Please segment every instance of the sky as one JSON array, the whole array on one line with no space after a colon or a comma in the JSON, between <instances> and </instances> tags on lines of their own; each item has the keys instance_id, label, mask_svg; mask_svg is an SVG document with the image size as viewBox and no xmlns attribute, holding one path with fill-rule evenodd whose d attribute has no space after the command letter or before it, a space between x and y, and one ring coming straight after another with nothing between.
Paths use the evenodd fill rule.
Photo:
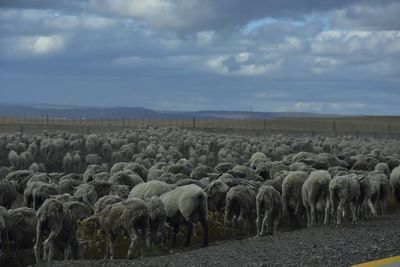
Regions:
<instances>
[{"instance_id":1,"label":"sky","mask_svg":"<svg viewBox=\"0 0 400 267\"><path fill-rule=\"evenodd\" d=\"M307 112L340 114L400 115L400 1L392 0L214 0L0 0L0 103L39 103L67 105L144 107L161 110L228 110L286 112Z\"/></svg>"}]
</instances>

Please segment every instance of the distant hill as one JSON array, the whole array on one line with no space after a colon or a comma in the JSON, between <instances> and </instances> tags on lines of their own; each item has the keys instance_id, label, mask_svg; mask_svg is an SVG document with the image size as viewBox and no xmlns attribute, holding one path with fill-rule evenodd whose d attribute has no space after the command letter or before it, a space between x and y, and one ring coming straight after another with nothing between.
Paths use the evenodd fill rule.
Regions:
<instances>
[{"instance_id":1,"label":"distant hill","mask_svg":"<svg viewBox=\"0 0 400 267\"><path fill-rule=\"evenodd\" d=\"M0 115L25 116L35 117L46 116L65 118L76 118L97 119L102 118L113 119L126 118L171 119L187 119L191 118L218 119L269 119L287 117L331 117L336 115L325 115L313 113L297 112L261 112L239 111L160 111L139 107L95 107L73 106L50 105L46 104L0 104Z\"/></svg>"}]
</instances>

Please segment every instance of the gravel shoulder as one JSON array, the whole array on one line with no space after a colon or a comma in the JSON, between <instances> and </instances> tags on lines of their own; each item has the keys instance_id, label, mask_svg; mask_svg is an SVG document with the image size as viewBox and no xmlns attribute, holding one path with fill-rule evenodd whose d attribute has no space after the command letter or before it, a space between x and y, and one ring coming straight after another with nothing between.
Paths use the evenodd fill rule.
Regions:
<instances>
[{"instance_id":1,"label":"gravel shoulder","mask_svg":"<svg viewBox=\"0 0 400 267\"><path fill-rule=\"evenodd\" d=\"M376 259L400 255L400 213L377 217L366 221L360 221L358 225L345 224L340 228L336 228L332 225L318 227L311 229L304 229L288 232L278 232L273 236L267 236L259 238L251 237L245 239L215 243L206 248L192 250L163 256L131 260L97 261L70 261L58 262L40 266L55 266L59 267L70 266L112 266L183 266L187 267L192 266L299 266L346 266Z\"/></svg>"}]
</instances>

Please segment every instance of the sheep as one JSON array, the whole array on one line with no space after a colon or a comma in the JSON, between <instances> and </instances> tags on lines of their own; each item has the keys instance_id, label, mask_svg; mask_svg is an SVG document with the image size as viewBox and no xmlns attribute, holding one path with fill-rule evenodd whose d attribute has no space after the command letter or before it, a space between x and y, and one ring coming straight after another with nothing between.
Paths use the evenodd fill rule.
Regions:
<instances>
[{"instance_id":1,"label":"sheep","mask_svg":"<svg viewBox=\"0 0 400 267\"><path fill-rule=\"evenodd\" d=\"M136 163L128 163L124 168L124 170L129 170L133 172L141 177L143 181L147 181L148 171L143 165Z\"/></svg>"},{"instance_id":2,"label":"sheep","mask_svg":"<svg viewBox=\"0 0 400 267\"><path fill-rule=\"evenodd\" d=\"M144 183L141 183L137 185L133 188L129 194L128 198L134 197L142 199L150 198L154 196L160 196L165 193L171 190L171 186L164 182L162 181L155 180Z\"/></svg>"},{"instance_id":3,"label":"sheep","mask_svg":"<svg viewBox=\"0 0 400 267\"><path fill-rule=\"evenodd\" d=\"M24 191L24 205L27 207L31 207L35 210L38 210L42 203L51 196L53 195L57 195L58 191L56 185L45 183L47 182L37 181L38 182L33 182L28 184L28 185Z\"/></svg>"},{"instance_id":4,"label":"sheep","mask_svg":"<svg viewBox=\"0 0 400 267\"><path fill-rule=\"evenodd\" d=\"M371 179L368 178L369 174L363 172L363 171L358 174L356 173L351 173L358 181L360 185L360 195L358 200L357 211L357 215L362 215L366 217L367 217L367 210L368 208L373 216L377 216L376 210L371 200L373 193L372 189ZM380 184L379 187L380 189Z\"/></svg>"},{"instance_id":5,"label":"sheep","mask_svg":"<svg viewBox=\"0 0 400 267\"><path fill-rule=\"evenodd\" d=\"M72 212L59 201L55 199L47 199L37 211L37 217L36 240L34 247L34 251L37 264L41 263L42 257L42 248L43 250L43 260L46 262L50 262L53 258L56 246L62 247L64 254L64 260L67 260L71 256L76 259L80 257L80 245L77 236L77 224L73 217ZM45 232L49 233L47 238L43 241Z\"/></svg>"},{"instance_id":6,"label":"sheep","mask_svg":"<svg viewBox=\"0 0 400 267\"><path fill-rule=\"evenodd\" d=\"M390 169L388 165L389 164L384 163L380 162L382 163L378 163L375 167L375 171L379 171L382 172L389 177L390 175Z\"/></svg>"},{"instance_id":7,"label":"sheep","mask_svg":"<svg viewBox=\"0 0 400 267\"><path fill-rule=\"evenodd\" d=\"M3 180L11 170L10 169L10 168L3 166L4 167L0 167L0 180Z\"/></svg>"},{"instance_id":8,"label":"sheep","mask_svg":"<svg viewBox=\"0 0 400 267\"><path fill-rule=\"evenodd\" d=\"M145 200L147 208L148 208L149 216L149 223L151 238L151 240L155 240L156 242L160 243L163 248L166 234L165 224L166 222L166 215L165 208L163 203L158 196L152 196L152 197Z\"/></svg>"},{"instance_id":9,"label":"sheep","mask_svg":"<svg viewBox=\"0 0 400 267\"><path fill-rule=\"evenodd\" d=\"M251 168L256 169L256 167L259 163L263 162L267 162L269 161L266 155L262 152L255 152L251 157L249 161L250 164L249 164Z\"/></svg>"},{"instance_id":10,"label":"sheep","mask_svg":"<svg viewBox=\"0 0 400 267\"><path fill-rule=\"evenodd\" d=\"M98 197L99 198L104 196L110 194L111 191L114 185L110 182L109 181L97 180L93 180L87 184L94 186L96 193Z\"/></svg>"},{"instance_id":11,"label":"sheep","mask_svg":"<svg viewBox=\"0 0 400 267\"><path fill-rule=\"evenodd\" d=\"M62 204L70 210L75 220L81 220L85 219L89 217L93 214L93 210L86 204L79 201L77 201L71 200L73 201L68 201Z\"/></svg>"},{"instance_id":12,"label":"sheep","mask_svg":"<svg viewBox=\"0 0 400 267\"><path fill-rule=\"evenodd\" d=\"M111 188L110 194L113 195L115 195L121 197L123 199L127 199L131 190L130 187L129 187L125 185L113 185Z\"/></svg>"},{"instance_id":13,"label":"sheep","mask_svg":"<svg viewBox=\"0 0 400 267\"><path fill-rule=\"evenodd\" d=\"M282 203L281 194L271 186L262 185L260 188L256 196L256 209L257 217L256 221L257 231L257 236L263 236L266 228L266 234L270 234L272 235L275 231L279 222L282 212Z\"/></svg>"},{"instance_id":14,"label":"sheep","mask_svg":"<svg viewBox=\"0 0 400 267\"><path fill-rule=\"evenodd\" d=\"M230 188L226 195L226 201L224 219L224 225L226 226L230 223L230 218L233 217L234 224L244 222L243 225L244 229L247 229L250 220L255 217L255 213L256 193L248 187L243 185L239 185L234 187Z\"/></svg>"},{"instance_id":15,"label":"sheep","mask_svg":"<svg viewBox=\"0 0 400 267\"><path fill-rule=\"evenodd\" d=\"M36 211L30 208L24 207L19 208L8 210L8 238L10 250L11 257L14 261L17 255L16 254L18 249L29 249L33 248L35 240L36 234L37 220L36 215Z\"/></svg>"},{"instance_id":16,"label":"sheep","mask_svg":"<svg viewBox=\"0 0 400 267\"><path fill-rule=\"evenodd\" d=\"M370 200L373 204L369 204L377 210L379 209L381 214L385 213L386 208L386 204L391 192L391 189L390 182L387 178L386 174L382 172L378 171L374 171L369 173L367 177L371 185L371 196ZM376 215L376 211L375 213L372 212L373 215Z\"/></svg>"},{"instance_id":17,"label":"sheep","mask_svg":"<svg viewBox=\"0 0 400 267\"><path fill-rule=\"evenodd\" d=\"M107 239L105 258L113 259L115 255L115 249L116 237L124 232L126 232L130 239L130 244L127 255L127 259L132 257L137 238L138 238L137 231L141 229L144 239L145 247L148 248L149 244L148 230L149 226L149 213L146 204L143 200L136 198L130 198L128 199L105 207L99 214L99 222L100 228L106 237Z\"/></svg>"},{"instance_id":18,"label":"sheep","mask_svg":"<svg viewBox=\"0 0 400 267\"><path fill-rule=\"evenodd\" d=\"M372 171L374 170L376 165L380 163L379 162L376 158L371 157L367 157L365 158L361 158L354 163L351 169L354 170L363 170Z\"/></svg>"},{"instance_id":19,"label":"sheep","mask_svg":"<svg viewBox=\"0 0 400 267\"><path fill-rule=\"evenodd\" d=\"M331 209L332 217L334 217L334 213L336 210L336 225L339 226L341 225L342 217L344 209L347 205L349 206L352 214L352 223L355 224L357 223L356 208L360 195L360 185L357 179L352 175L347 175L345 176L338 176L331 180L329 186L330 195L331 203Z\"/></svg>"},{"instance_id":20,"label":"sheep","mask_svg":"<svg viewBox=\"0 0 400 267\"><path fill-rule=\"evenodd\" d=\"M81 173L82 169L82 159L80 153L80 151L76 151L72 156L72 171L75 173Z\"/></svg>"},{"instance_id":21,"label":"sheep","mask_svg":"<svg viewBox=\"0 0 400 267\"><path fill-rule=\"evenodd\" d=\"M101 212L104 208L108 206L122 201L122 198L118 196L112 195L107 195L98 199L94 206L94 213L97 214Z\"/></svg>"},{"instance_id":22,"label":"sheep","mask_svg":"<svg viewBox=\"0 0 400 267\"><path fill-rule=\"evenodd\" d=\"M198 186L190 183L189 185L181 186L174 189L161 195L160 198L164 205L166 210L167 222L173 226L173 234L172 245L176 246L176 239L182 219L186 220L187 232L185 243L185 247L190 245L193 223L197 221L201 223L203 230L203 237L202 246L204 247L208 245L208 223L207 225L208 215L207 196L203 189Z\"/></svg>"},{"instance_id":23,"label":"sheep","mask_svg":"<svg viewBox=\"0 0 400 267\"><path fill-rule=\"evenodd\" d=\"M400 166L393 169L390 175L390 181L395 198L399 203L400 201Z\"/></svg>"},{"instance_id":24,"label":"sheep","mask_svg":"<svg viewBox=\"0 0 400 267\"><path fill-rule=\"evenodd\" d=\"M67 173L68 173L72 172L73 168L73 159L71 153L67 152L63 158L62 163L62 170Z\"/></svg>"},{"instance_id":25,"label":"sheep","mask_svg":"<svg viewBox=\"0 0 400 267\"><path fill-rule=\"evenodd\" d=\"M85 156L85 160L86 166L92 165L96 165L100 164L102 159L101 158L99 155L95 154L88 154Z\"/></svg>"},{"instance_id":26,"label":"sheep","mask_svg":"<svg viewBox=\"0 0 400 267\"><path fill-rule=\"evenodd\" d=\"M14 170L18 170L18 169L20 165L19 161L20 161L19 155L18 155L16 151L12 150L11 150L8 155L9 163L10 163L10 167Z\"/></svg>"},{"instance_id":27,"label":"sheep","mask_svg":"<svg viewBox=\"0 0 400 267\"><path fill-rule=\"evenodd\" d=\"M5 250L7 239L8 241L8 236L9 218L9 214L7 209L1 206L0 207L0 260L1 260L3 252L4 248Z\"/></svg>"},{"instance_id":28,"label":"sheep","mask_svg":"<svg viewBox=\"0 0 400 267\"><path fill-rule=\"evenodd\" d=\"M82 184L80 185L79 185L75 192L74 196L77 200L82 202L86 204L93 210L94 210L94 205L98 199L98 197L95 189L94 186L87 184Z\"/></svg>"},{"instance_id":29,"label":"sheep","mask_svg":"<svg viewBox=\"0 0 400 267\"><path fill-rule=\"evenodd\" d=\"M120 171L115 173L110 177L109 181L114 184L125 185L130 186L128 187L132 188L141 183L143 183L143 179L137 174L129 170L123 170L125 171Z\"/></svg>"},{"instance_id":30,"label":"sheep","mask_svg":"<svg viewBox=\"0 0 400 267\"><path fill-rule=\"evenodd\" d=\"M282 195L283 211L283 215L289 215L289 224L293 219L290 218L294 215L296 219L294 222L297 224L301 225L303 221L302 217L304 209L302 197L302 187L304 183L308 177L307 173L300 171L290 172L283 180L282 185Z\"/></svg>"},{"instance_id":31,"label":"sheep","mask_svg":"<svg viewBox=\"0 0 400 267\"><path fill-rule=\"evenodd\" d=\"M212 211L217 213L217 215L221 215L222 214L226 204L226 196L230 188L227 184L222 181L217 179L217 180L212 181L208 186L206 190L208 196L208 200L209 208Z\"/></svg>"},{"instance_id":32,"label":"sheep","mask_svg":"<svg viewBox=\"0 0 400 267\"><path fill-rule=\"evenodd\" d=\"M14 182L6 181L0 181L0 206L7 207L5 208L10 209L17 197L17 193L16 186Z\"/></svg>"},{"instance_id":33,"label":"sheep","mask_svg":"<svg viewBox=\"0 0 400 267\"><path fill-rule=\"evenodd\" d=\"M277 181L279 180L272 179L270 180L268 180L263 183L263 185L275 187L273 188L278 191L281 195L282 193L282 186L281 182Z\"/></svg>"},{"instance_id":34,"label":"sheep","mask_svg":"<svg viewBox=\"0 0 400 267\"><path fill-rule=\"evenodd\" d=\"M307 219L307 225L309 228L314 226L316 223L316 212L320 211L324 213L324 224L327 224L329 219L330 204L329 185L331 178L331 176L328 171L320 170L311 172L302 187L302 196L303 204L306 209Z\"/></svg>"},{"instance_id":35,"label":"sheep","mask_svg":"<svg viewBox=\"0 0 400 267\"><path fill-rule=\"evenodd\" d=\"M63 194L67 193L71 195L73 195L75 192L77 187L83 183L82 181L75 179L64 179L60 181L58 185L58 190L59 194Z\"/></svg>"}]
</instances>

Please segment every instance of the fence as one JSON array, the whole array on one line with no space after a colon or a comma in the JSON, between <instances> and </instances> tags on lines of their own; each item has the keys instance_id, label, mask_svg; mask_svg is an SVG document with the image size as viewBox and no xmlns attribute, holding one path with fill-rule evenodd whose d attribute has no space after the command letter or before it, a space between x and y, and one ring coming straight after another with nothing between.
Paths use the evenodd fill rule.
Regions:
<instances>
[{"instance_id":1,"label":"fence","mask_svg":"<svg viewBox=\"0 0 400 267\"><path fill-rule=\"evenodd\" d=\"M129 128L133 128L147 126L175 126L188 129L194 129L217 132L246 134L251 135L267 135L273 133L278 133L302 135L323 135L330 136L349 135L400 138L400 117L352 117L318 118L290 118L268 119L249 119L245 120L223 119L201 119L197 118L187 119L129 119L125 118L117 119L107 119L101 118L95 119L73 118L61 118L48 116L32 117L0 116L0 132L13 132L36 133L45 130L66 130L72 132L89 133L114 131Z\"/></svg>"}]
</instances>

